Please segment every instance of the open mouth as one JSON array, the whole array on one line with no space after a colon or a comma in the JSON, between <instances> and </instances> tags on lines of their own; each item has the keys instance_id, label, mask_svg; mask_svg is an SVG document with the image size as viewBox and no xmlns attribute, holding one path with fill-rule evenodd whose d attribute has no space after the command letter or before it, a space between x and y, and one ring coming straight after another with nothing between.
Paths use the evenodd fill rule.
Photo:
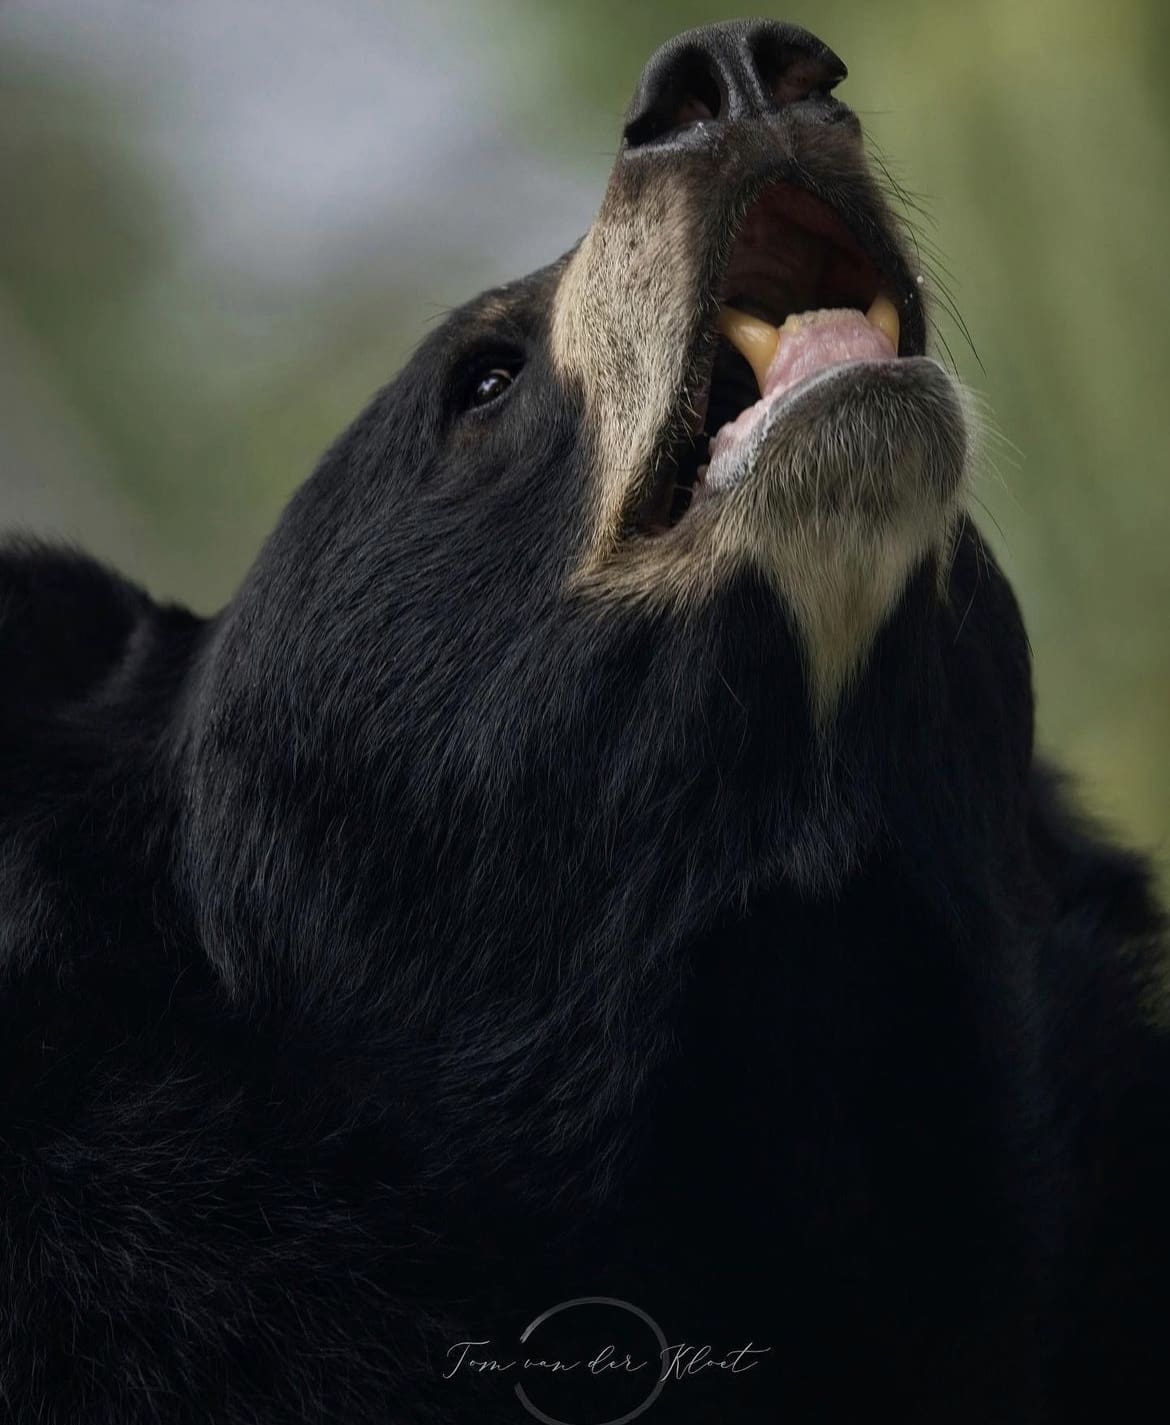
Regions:
<instances>
[{"instance_id":1,"label":"open mouth","mask_svg":"<svg viewBox=\"0 0 1170 1425\"><path fill-rule=\"evenodd\" d=\"M720 483L720 468L737 445L798 387L827 370L851 363L889 361L919 352L908 349L899 313L906 287L872 260L834 208L807 191L784 183L770 186L751 206L737 230L730 258L717 292L718 307L709 376L696 404L698 417L689 433L668 454L633 520L636 532L655 536L671 530Z\"/></svg>"}]
</instances>

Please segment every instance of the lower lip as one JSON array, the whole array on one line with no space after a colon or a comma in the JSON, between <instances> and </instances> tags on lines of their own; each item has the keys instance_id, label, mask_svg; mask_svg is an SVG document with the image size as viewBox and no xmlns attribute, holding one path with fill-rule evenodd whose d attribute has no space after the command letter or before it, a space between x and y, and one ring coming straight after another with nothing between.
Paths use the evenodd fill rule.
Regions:
<instances>
[{"instance_id":1,"label":"lower lip","mask_svg":"<svg viewBox=\"0 0 1170 1425\"><path fill-rule=\"evenodd\" d=\"M745 457L755 442L752 437L763 432L778 411L801 400L822 384L839 379L858 368L891 365L895 360L886 341L886 354L876 357L853 357L821 366L776 390L772 390L738 417L721 428L712 442L711 457L703 484L695 493L700 495L736 484L745 471Z\"/></svg>"}]
</instances>

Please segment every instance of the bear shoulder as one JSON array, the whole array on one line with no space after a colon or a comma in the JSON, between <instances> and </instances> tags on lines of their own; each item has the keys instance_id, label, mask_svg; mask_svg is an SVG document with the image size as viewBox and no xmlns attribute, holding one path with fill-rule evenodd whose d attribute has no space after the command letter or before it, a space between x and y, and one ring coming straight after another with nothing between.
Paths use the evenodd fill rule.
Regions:
<instances>
[{"instance_id":1,"label":"bear shoulder","mask_svg":"<svg viewBox=\"0 0 1170 1425\"><path fill-rule=\"evenodd\" d=\"M136 700L144 685L142 674L163 665L183 664L203 620L177 606L159 606L146 591L91 557L64 546L52 546L29 538L0 542L0 725L9 753L39 732L68 712L70 725L78 731L101 720L99 712Z\"/></svg>"},{"instance_id":2,"label":"bear shoulder","mask_svg":"<svg viewBox=\"0 0 1170 1425\"><path fill-rule=\"evenodd\" d=\"M149 775L175 707L175 696L204 622L183 610L160 607L145 591L82 554L26 539L0 544L0 882L7 898L0 933L0 971L33 962L51 945L60 958L96 935L94 915L79 911L112 897L124 911L132 898L129 873L154 835L158 778Z\"/></svg>"},{"instance_id":3,"label":"bear shoulder","mask_svg":"<svg viewBox=\"0 0 1170 1425\"><path fill-rule=\"evenodd\" d=\"M0 545L0 712L7 721L23 722L49 712L53 707L87 697L121 659L135 628L153 606L147 594L91 558L67 548L47 546L29 539Z\"/></svg>"}]
</instances>

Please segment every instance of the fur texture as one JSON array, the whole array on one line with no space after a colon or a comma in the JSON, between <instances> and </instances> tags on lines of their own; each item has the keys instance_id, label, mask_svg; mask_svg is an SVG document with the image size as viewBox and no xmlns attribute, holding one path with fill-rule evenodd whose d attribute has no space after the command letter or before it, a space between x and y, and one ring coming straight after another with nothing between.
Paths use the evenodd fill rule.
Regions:
<instances>
[{"instance_id":1,"label":"fur texture","mask_svg":"<svg viewBox=\"0 0 1170 1425\"><path fill-rule=\"evenodd\" d=\"M880 1412L907 1422L1147 1420L1170 1313L1168 1062L1161 922L1143 865L1079 824L1059 783L1034 760L1028 643L1009 586L961 506L957 465L929 498L956 499L943 537L916 544L826 716L810 688L810 634L774 566L788 533L738 559L698 522L658 541L624 539L616 513L650 482L693 397L721 254L762 170L749 114L743 171L719 144L726 202L696 208L682 188L669 238L682 252L674 275L628 236L651 179L619 167L595 231L575 256L457 311L330 451L293 501L230 606L207 622L165 606L83 557L26 542L0 558L0 1411L25 1423L465 1425L528 1420L516 1386L552 1418L585 1425L635 1409L658 1366L655 1339L623 1308L576 1308L520 1337L546 1309L586 1296L622 1299L650 1315L672 1344L765 1351L752 1370L703 1369L667 1382L645 1419L835 1422ZM815 186L863 184L853 115L820 92L828 52L801 32L773 26L765 37L784 61L779 150ZM621 374L620 295L645 260L671 299L645 308L632 387ZM907 363L939 449L962 452L961 413L928 363ZM726 27L656 59L649 104L676 55L762 54L757 29ZM589 1360L604 1342L654 1363L639 1373L557 1373L532 1362ZM863 204L875 251L902 262L892 218ZM771 464L823 437L807 409L808 434L777 434ZM516 377L498 401L469 403L485 369ZM691 183L685 144L652 181ZM634 228L654 250L655 207Z\"/></svg>"}]
</instances>

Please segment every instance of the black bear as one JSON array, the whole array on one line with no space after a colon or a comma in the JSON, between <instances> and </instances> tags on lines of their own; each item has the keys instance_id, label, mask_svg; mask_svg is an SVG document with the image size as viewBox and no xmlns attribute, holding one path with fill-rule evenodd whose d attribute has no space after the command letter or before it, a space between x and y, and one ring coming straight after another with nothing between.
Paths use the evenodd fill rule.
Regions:
<instances>
[{"instance_id":1,"label":"black bear","mask_svg":"<svg viewBox=\"0 0 1170 1425\"><path fill-rule=\"evenodd\" d=\"M0 1411L25 1423L549 1422L1061 1422L1154 1419L1170 1314L1170 1010L1161 922L1144 865L1079 825L1057 780L1034 759L1028 644L1013 596L964 507L973 425L960 387L925 351L925 293L906 236L865 159L857 118L833 93L845 66L806 31L760 20L688 32L655 54L640 81L599 218L570 255L455 312L325 455L224 612L209 621L163 605L80 555L12 542L0 569Z\"/></svg>"}]
</instances>

